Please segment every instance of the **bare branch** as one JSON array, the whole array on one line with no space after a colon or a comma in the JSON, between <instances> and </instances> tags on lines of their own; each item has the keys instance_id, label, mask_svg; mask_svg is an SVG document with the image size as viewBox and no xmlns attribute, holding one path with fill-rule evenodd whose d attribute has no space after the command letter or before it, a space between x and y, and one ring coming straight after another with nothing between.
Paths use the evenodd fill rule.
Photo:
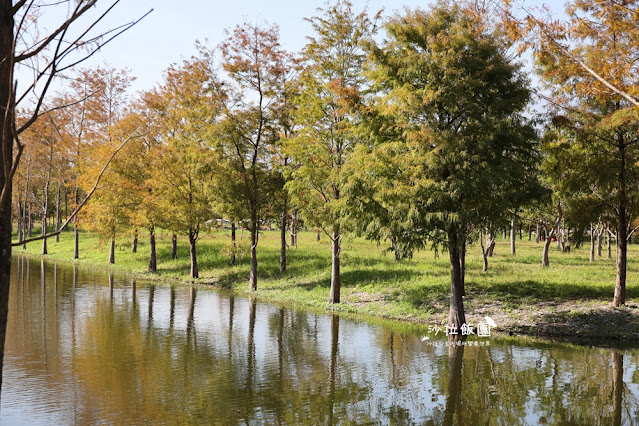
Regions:
<instances>
[{"instance_id":1,"label":"bare branch","mask_svg":"<svg viewBox=\"0 0 639 426\"><path fill-rule=\"evenodd\" d=\"M89 0L87 4L82 7L79 6L83 3L79 2L71 16L46 38L38 43L39 45L30 52L23 53L15 57L15 62L17 63L32 57L40 53L44 49L60 34L66 31L70 25L95 4L97 0Z\"/></svg>"}]
</instances>

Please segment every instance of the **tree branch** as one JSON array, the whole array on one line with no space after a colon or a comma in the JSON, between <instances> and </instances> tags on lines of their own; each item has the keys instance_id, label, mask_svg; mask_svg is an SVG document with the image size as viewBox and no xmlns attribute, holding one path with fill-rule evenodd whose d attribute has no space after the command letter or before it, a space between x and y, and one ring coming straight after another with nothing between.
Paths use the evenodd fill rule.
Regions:
<instances>
[{"instance_id":1,"label":"tree branch","mask_svg":"<svg viewBox=\"0 0 639 426\"><path fill-rule=\"evenodd\" d=\"M16 242L12 242L12 246L17 246L55 236L60 234L65 227L71 222L97 189L100 181L107 169L107 168L116 155L120 152L129 141L146 135L149 131L148 130L140 134L129 136L111 155L105 164L97 178L92 188L82 201L60 227L57 231L36 237L30 238Z\"/></svg>"}]
</instances>

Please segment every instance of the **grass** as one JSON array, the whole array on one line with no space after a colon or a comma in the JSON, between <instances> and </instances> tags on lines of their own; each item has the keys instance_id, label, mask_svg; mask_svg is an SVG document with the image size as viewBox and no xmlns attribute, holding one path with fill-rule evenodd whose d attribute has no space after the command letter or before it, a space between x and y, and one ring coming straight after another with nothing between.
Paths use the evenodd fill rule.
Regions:
<instances>
[{"instance_id":1,"label":"grass","mask_svg":"<svg viewBox=\"0 0 639 426\"><path fill-rule=\"evenodd\" d=\"M611 307L615 278L615 260L606 258L606 251L591 264L588 248L573 249L571 253L562 253L552 244L549 268L541 268L541 244L517 239L517 255L510 255L509 240L499 240L487 273L482 272L482 261L479 246L468 247L465 305L468 323L475 323L487 315L495 319L500 329L507 332L557 336L609 337L623 339L639 339L639 309L634 301L639 297L639 245L629 245L627 285L628 306L617 309ZM298 248L288 248L287 270L281 275L279 271L279 231L264 231L260 236L258 251L258 291L253 295L265 301L332 311L423 323L440 324L446 321L450 288L450 266L446 252L436 258L433 250L416 253L413 259L395 262L384 246L359 238L345 238L342 254L342 304L328 305L331 262L328 240L325 236L317 243L314 233L305 232L298 235ZM131 253L131 237L122 237L116 246L115 265L107 265L109 244L91 233L80 232L80 264L101 268L107 267L132 273L146 279L187 282L190 268L187 238L179 239L178 259L170 260L171 246L170 235L159 233L157 241L158 271L152 274L147 272L149 249L147 236L141 233L137 253ZM243 293L248 289L249 260L247 249L248 233L237 232L243 254L238 257L236 266L229 266L228 252L230 231L212 231L202 236L197 246L200 277L195 283L209 284ZM47 259L73 261L73 233L67 232L61 235L60 242L49 239ZM26 250L16 246L14 253L40 254L41 242L29 243Z\"/></svg>"}]
</instances>

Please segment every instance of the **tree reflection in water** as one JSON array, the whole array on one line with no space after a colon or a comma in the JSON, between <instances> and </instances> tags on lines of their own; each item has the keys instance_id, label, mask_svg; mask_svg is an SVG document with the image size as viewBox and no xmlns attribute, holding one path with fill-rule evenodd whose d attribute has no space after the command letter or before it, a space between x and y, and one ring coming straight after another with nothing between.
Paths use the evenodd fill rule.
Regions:
<instances>
[{"instance_id":1,"label":"tree reflection in water","mask_svg":"<svg viewBox=\"0 0 639 426\"><path fill-rule=\"evenodd\" d=\"M581 423L626 424L639 418L639 352L635 349L608 349L542 343L531 340L490 340L490 346L428 345L420 340L424 330L366 324L332 315L320 315L259 303L252 298L235 297L193 288L148 284L75 266L42 264L18 256L14 261L11 314L8 332L5 384L1 413L3 422L18 419L32 423L115 423L148 422L194 423L259 423L292 424L311 421L324 424L368 422L458 424L483 423Z\"/></svg>"}]
</instances>

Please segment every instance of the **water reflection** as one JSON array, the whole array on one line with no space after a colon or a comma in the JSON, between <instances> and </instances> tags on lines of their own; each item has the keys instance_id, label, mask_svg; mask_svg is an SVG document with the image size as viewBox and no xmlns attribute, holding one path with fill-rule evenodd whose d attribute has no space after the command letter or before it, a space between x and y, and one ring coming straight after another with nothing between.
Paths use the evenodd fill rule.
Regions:
<instances>
[{"instance_id":1,"label":"water reflection","mask_svg":"<svg viewBox=\"0 0 639 426\"><path fill-rule=\"evenodd\" d=\"M501 342L490 338L490 346L472 346L421 341L421 333L357 322L334 315L319 315L272 306L248 299L193 288L150 285L106 272L89 271L73 266L48 264L24 257L15 257L1 413L2 423L120 423L169 421L173 423L323 423L354 422L461 424L478 423L583 423L624 424L639 422L639 351L541 344L528 341Z\"/></svg>"}]
</instances>

